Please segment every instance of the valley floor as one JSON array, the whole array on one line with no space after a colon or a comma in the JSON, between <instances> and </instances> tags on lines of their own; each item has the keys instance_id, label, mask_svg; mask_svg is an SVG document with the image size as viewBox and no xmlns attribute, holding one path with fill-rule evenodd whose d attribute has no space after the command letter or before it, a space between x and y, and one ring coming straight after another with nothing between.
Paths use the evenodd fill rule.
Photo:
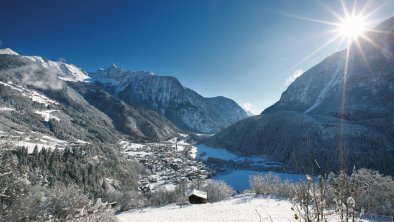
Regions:
<instances>
[{"instance_id":1,"label":"valley floor","mask_svg":"<svg viewBox=\"0 0 394 222\"><path fill-rule=\"evenodd\" d=\"M242 194L221 202L196 205L191 205L180 208L181 207L175 204L159 207L151 207L122 213L116 216L122 222L130 222L135 221L142 222L146 221L175 222L199 222L203 221L205 222L254 221L259 222L260 220L257 211L261 216L261 221L271 221L276 222L287 221L296 221L294 218L294 213L290 208L294 205L291 202L284 200L273 199L265 197L257 197L253 194ZM329 219L329 221L340 221L334 216Z\"/></svg>"}]
</instances>

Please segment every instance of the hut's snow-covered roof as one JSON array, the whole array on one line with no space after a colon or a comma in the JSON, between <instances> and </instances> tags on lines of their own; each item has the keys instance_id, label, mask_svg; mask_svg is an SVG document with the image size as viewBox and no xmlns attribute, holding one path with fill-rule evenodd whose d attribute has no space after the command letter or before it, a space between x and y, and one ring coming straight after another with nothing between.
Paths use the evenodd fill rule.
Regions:
<instances>
[{"instance_id":1,"label":"hut's snow-covered roof","mask_svg":"<svg viewBox=\"0 0 394 222\"><path fill-rule=\"evenodd\" d=\"M188 197L194 195L202 198L207 199L207 192L202 191L194 189L190 190L187 192L187 195Z\"/></svg>"}]
</instances>

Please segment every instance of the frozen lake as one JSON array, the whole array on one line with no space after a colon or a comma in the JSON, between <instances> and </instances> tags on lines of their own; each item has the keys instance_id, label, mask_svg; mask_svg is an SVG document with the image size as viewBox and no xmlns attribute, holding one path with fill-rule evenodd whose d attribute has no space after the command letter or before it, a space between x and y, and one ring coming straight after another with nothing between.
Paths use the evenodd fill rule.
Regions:
<instances>
[{"instance_id":1,"label":"frozen lake","mask_svg":"<svg viewBox=\"0 0 394 222\"><path fill-rule=\"evenodd\" d=\"M218 180L222 180L231 186L236 190L241 192L245 190L245 189L249 189L249 180L250 176L257 175L265 175L269 173L270 173L277 176L281 178L281 180L287 180L291 182L298 182L302 181L306 179L306 175L302 174L276 173L278 172L263 172L248 170L234 170L227 174L223 175L217 175L213 177L213 179Z\"/></svg>"},{"instance_id":2,"label":"frozen lake","mask_svg":"<svg viewBox=\"0 0 394 222\"><path fill-rule=\"evenodd\" d=\"M197 159L205 161L210 157L225 160L232 160L238 162L243 162L245 161L252 162L252 165L256 166L260 165L261 166L273 166L273 162L263 157L259 156L242 156L226 150L225 149L221 149L209 147L202 144L196 145L197 151ZM231 186L238 191L243 191L249 188L249 180L250 176L257 175L264 175L269 173L269 171L261 171L234 169L229 172L230 173L220 175L220 174L213 177L213 179L222 180ZM303 174L292 174L288 173L270 172L273 174L278 176L283 180L287 180L291 182L297 182L305 180L306 176Z\"/></svg>"}]
</instances>

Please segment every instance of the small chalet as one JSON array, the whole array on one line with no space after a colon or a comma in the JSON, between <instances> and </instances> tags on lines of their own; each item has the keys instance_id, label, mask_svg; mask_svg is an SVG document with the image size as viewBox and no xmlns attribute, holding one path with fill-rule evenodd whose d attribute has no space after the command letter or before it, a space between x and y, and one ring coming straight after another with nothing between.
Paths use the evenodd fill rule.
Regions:
<instances>
[{"instance_id":1,"label":"small chalet","mask_svg":"<svg viewBox=\"0 0 394 222\"><path fill-rule=\"evenodd\" d=\"M203 204L207 203L207 192L202 191L194 189L192 190L190 190L187 194L189 201L192 204Z\"/></svg>"}]
</instances>

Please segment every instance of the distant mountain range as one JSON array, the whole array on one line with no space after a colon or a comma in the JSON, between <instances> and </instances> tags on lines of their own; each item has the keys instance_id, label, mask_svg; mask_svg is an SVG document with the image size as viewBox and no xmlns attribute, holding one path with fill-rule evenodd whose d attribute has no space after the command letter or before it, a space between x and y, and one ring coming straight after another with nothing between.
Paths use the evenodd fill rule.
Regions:
<instances>
[{"instance_id":1,"label":"distant mountain range","mask_svg":"<svg viewBox=\"0 0 394 222\"><path fill-rule=\"evenodd\" d=\"M113 143L126 136L135 141L152 141L165 140L177 136L179 132L186 131L196 133L214 133L246 117L246 112L233 101L223 97L205 98L193 91L183 87L175 77L163 77L144 72L123 71L115 66L90 74L73 65L60 61L52 61L36 56L23 56L18 54L10 49L0 49L0 137L11 141L18 136L18 145L30 145L35 144L64 146L68 143Z\"/></svg>"},{"instance_id":2,"label":"distant mountain range","mask_svg":"<svg viewBox=\"0 0 394 222\"><path fill-rule=\"evenodd\" d=\"M372 168L384 173L393 175L394 167L394 113L394 16L376 27L379 32L367 33L369 40L360 38L361 51L356 43L351 44L347 67L346 63L346 50L333 54L307 71L293 82L282 95L279 101L272 106L263 111L260 115L247 118L225 129L209 139L206 143L211 146L224 148L244 154L262 154L271 156L277 160L298 167L303 170L325 171L336 170L344 166L361 168L366 167Z\"/></svg>"},{"instance_id":3,"label":"distant mountain range","mask_svg":"<svg viewBox=\"0 0 394 222\"><path fill-rule=\"evenodd\" d=\"M149 72L139 72L125 71L113 65L106 69L100 69L95 73L91 73L92 81L96 82L113 95L132 106L144 108L155 111L169 120L180 129L193 132L210 134L215 133L240 120L247 117L246 112L236 103L232 100L224 97L205 98L194 91L181 85L181 84L175 77L169 76L159 76Z\"/></svg>"}]
</instances>

